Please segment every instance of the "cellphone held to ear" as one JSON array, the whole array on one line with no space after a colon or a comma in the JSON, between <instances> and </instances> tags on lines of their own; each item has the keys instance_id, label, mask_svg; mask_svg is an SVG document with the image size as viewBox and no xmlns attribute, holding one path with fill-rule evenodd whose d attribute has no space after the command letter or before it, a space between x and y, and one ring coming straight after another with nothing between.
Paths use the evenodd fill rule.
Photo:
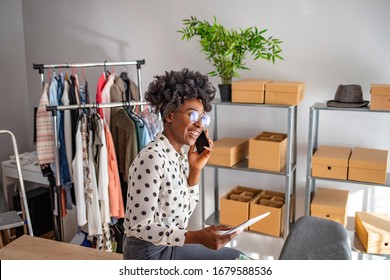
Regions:
<instances>
[{"instance_id":1,"label":"cellphone held to ear","mask_svg":"<svg viewBox=\"0 0 390 280\"><path fill-rule=\"evenodd\" d=\"M206 135L204 130L203 130L197 139L195 143L196 147L198 153L200 154L205 150L204 146L209 147L209 143Z\"/></svg>"}]
</instances>

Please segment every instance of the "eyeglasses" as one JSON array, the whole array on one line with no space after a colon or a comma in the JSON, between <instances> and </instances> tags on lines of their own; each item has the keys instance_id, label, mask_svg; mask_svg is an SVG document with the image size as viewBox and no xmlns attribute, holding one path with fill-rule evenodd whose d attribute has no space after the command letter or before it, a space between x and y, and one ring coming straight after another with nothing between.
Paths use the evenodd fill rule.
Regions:
<instances>
[{"instance_id":1,"label":"eyeglasses","mask_svg":"<svg viewBox=\"0 0 390 280\"><path fill-rule=\"evenodd\" d=\"M209 115L205 114L199 115L200 114L196 111L194 111L190 113L189 114L184 112L176 112L179 113L186 114L190 117L190 121L193 125L194 124L200 120L201 120L201 123L204 128L208 127L210 124L210 119L211 119Z\"/></svg>"}]
</instances>

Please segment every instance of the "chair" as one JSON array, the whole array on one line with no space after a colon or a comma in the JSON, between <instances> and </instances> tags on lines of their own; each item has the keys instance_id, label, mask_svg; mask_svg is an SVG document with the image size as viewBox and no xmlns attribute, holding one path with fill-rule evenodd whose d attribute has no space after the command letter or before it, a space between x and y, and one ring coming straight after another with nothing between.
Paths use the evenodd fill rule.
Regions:
<instances>
[{"instance_id":1,"label":"chair","mask_svg":"<svg viewBox=\"0 0 390 280\"><path fill-rule=\"evenodd\" d=\"M9 211L0 213L0 233L6 230L24 225L26 223L22 220L25 219L28 229L30 235L33 236L33 232L30 217L27 201L23 179L21 169L18 150L16 141L15 137L13 133L7 130L0 130L0 134L9 134L12 140L15 157L20 186L19 192L19 196L21 200L22 204L22 213L23 219L20 217L16 211ZM0 248L4 246L2 237L0 234ZM4 234L7 236L7 233Z\"/></svg>"},{"instance_id":2,"label":"chair","mask_svg":"<svg viewBox=\"0 0 390 280\"><path fill-rule=\"evenodd\" d=\"M311 216L302 216L293 224L282 248L279 259L282 260L348 260L352 259L351 246L349 236L346 230L340 223L322 218Z\"/></svg>"}]
</instances>

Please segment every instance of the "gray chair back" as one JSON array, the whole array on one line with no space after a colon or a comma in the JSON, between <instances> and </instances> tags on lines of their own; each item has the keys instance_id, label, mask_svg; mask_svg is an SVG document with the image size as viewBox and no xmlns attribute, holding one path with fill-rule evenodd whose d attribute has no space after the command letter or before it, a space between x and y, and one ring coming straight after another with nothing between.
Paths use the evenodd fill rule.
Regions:
<instances>
[{"instance_id":1,"label":"gray chair back","mask_svg":"<svg viewBox=\"0 0 390 280\"><path fill-rule=\"evenodd\" d=\"M282 260L348 260L352 259L351 249L351 245L348 233L343 225L337 222L313 216L302 216L293 224L283 246L279 259Z\"/></svg>"}]
</instances>

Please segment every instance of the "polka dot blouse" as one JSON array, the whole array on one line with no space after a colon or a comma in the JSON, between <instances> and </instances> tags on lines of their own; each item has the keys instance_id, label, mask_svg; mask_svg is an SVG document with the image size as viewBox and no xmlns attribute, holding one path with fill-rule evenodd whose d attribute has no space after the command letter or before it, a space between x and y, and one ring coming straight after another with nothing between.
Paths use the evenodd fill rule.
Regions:
<instances>
[{"instance_id":1,"label":"polka dot blouse","mask_svg":"<svg viewBox=\"0 0 390 280\"><path fill-rule=\"evenodd\" d=\"M189 168L187 156L183 150L179 153L175 150L166 137L160 133L139 154L130 167L129 174L126 215L124 223L125 233L129 236L134 236L140 239L151 242L157 245L180 246L184 244L186 229L189 219L195 208L199 199L199 185L188 186L187 180L189 173Z\"/></svg>"}]
</instances>

